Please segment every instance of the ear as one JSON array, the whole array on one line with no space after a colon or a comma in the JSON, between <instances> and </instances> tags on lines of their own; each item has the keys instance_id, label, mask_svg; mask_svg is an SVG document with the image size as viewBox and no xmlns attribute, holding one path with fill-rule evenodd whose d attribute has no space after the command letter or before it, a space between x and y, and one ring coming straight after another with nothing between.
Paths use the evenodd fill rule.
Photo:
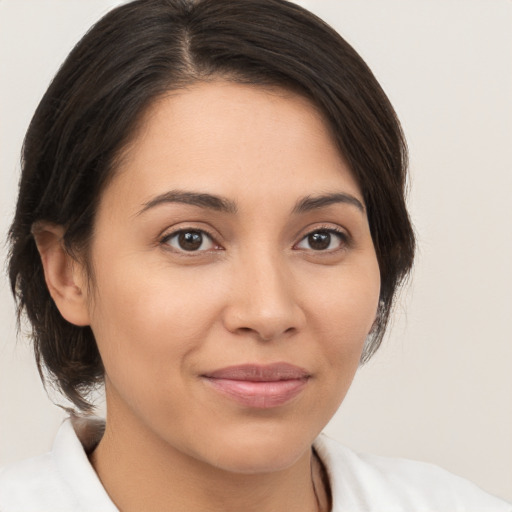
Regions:
<instances>
[{"instance_id":1,"label":"ear","mask_svg":"<svg viewBox=\"0 0 512 512\"><path fill-rule=\"evenodd\" d=\"M44 222L39 222L33 225L32 231L41 259L44 271L45 279L49 292L61 314L67 321L78 326L84 326L89 325L89 312L87 296L87 279L82 265L74 258L69 253L64 246L63 238L65 230L62 226Z\"/></svg>"}]
</instances>

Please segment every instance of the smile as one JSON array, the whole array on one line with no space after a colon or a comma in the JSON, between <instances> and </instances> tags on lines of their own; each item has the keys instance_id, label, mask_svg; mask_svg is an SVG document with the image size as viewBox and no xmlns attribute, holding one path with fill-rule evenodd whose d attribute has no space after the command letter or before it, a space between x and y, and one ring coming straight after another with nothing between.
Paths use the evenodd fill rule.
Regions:
<instances>
[{"instance_id":1,"label":"smile","mask_svg":"<svg viewBox=\"0 0 512 512\"><path fill-rule=\"evenodd\" d=\"M262 409L277 407L285 404L298 395L307 385L310 375L307 371L287 363L278 363L270 365L250 365L233 366L213 371L202 376L212 387L216 391L246 407Z\"/></svg>"}]
</instances>

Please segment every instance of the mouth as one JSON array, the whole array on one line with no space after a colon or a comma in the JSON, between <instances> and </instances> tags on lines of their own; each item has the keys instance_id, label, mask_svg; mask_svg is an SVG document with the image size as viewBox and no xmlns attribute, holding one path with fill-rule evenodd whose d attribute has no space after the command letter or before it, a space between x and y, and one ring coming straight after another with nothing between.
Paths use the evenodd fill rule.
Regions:
<instances>
[{"instance_id":1,"label":"mouth","mask_svg":"<svg viewBox=\"0 0 512 512\"><path fill-rule=\"evenodd\" d=\"M201 376L213 389L222 395L233 400L239 404L251 408L264 409L282 406L289 402L303 391L311 377L310 373L303 369L287 363L276 363L268 365L258 365L248 364L228 367L212 371Z\"/></svg>"}]
</instances>

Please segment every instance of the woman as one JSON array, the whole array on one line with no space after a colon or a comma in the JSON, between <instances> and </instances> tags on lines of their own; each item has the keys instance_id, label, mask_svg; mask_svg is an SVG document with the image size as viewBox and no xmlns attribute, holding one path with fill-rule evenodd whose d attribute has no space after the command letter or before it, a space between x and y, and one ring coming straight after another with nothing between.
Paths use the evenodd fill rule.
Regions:
<instances>
[{"instance_id":1,"label":"woman","mask_svg":"<svg viewBox=\"0 0 512 512\"><path fill-rule=\"evenodd\" d=\"M391 105L363 61L338 35L303 9L279 0L207 1L138 0L112 11L84 37L67 59L40 104L27 133L18 205L11 231L10 278L20 306L31 321L38 365L82 413L92 411L87 393L104 381L107 401L107 424L77 414L60 429L52 454L7 468L0 475L0 509L5 510L420 510L510 510L509 506L444 471L417 463L359 456L319 435L344 398L360 362L368 360L380 345L396 291L411 267L415 242L404 201L406 158L402 134Z\"/></svg>"}]
</instances>

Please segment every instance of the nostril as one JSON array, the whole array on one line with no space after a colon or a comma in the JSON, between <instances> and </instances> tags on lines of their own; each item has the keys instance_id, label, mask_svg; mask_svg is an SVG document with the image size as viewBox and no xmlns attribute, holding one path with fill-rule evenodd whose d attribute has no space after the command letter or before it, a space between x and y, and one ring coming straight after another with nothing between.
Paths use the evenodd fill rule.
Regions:
<instances>
[{"instance_id":1,"label":"nostril","mask_svg":"<svg viewBox=\"0 0 512 512\"><path fill-rule=\"evenodd\" d=\"M263 328L259 329L247 327L239 327L237 330L238 333L244 335L249 335L264 341L270 341L281 336L293 334L297 329L294 327L289 327L284 330L280 331L277 329L272 329L269 325L268 329Z\"/></svg>"},{"instance_id":2,"label":"nostril","mask_svg":"<svg viewBox=\"0 0 512 512\"><path fill-rule=\"evenodd\" d=\"M239 336L245 336L252 339L266 341L274 340L284 336L288 337L301 330L305 322L305 311L290 297L286 297L282 294L280 301L265 301L262 293L261 300L257 300L253 297L249 300L235 300L223 310L222 321L228 331Z\"/></svg>"}]
</instances>

